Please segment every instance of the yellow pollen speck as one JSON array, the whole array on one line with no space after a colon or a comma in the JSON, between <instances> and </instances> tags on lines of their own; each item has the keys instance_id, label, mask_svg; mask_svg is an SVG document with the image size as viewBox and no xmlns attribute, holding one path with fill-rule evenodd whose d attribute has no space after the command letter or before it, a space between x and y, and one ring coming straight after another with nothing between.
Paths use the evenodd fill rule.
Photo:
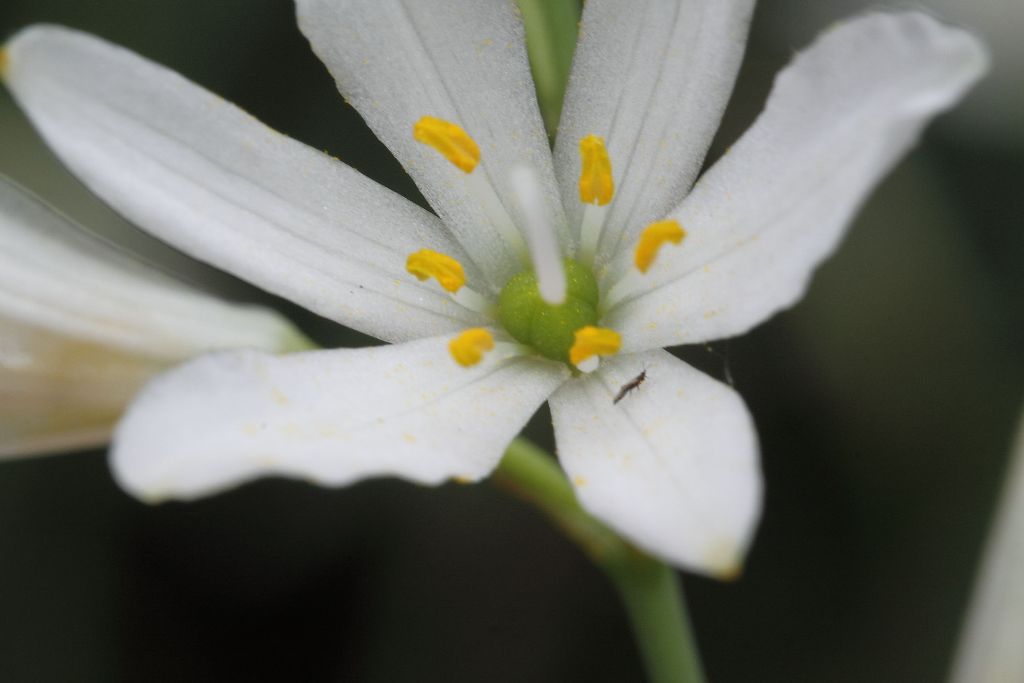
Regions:
<instances>
[{"instance_id":1,"label":"yellow pollen speck","mask_svg":"<svg viewBox=\"0 0 1024 683\"><path fill-rule=\"evenodd\" d=\"M579 487L586 485L587 481L584 477L580 476L576 476L573 480L574 484Z\"/></svg>"},{"instance_id":2,"label":"yellow pollen speck","mask_svg":"<svg viewBox=\"0 0 1024 683\"><path fill-rule=\"evenodd\" d=\"M423 249L410 255L407 259L406 270L422 281L432 277L436 278L440 285L449 292L455 293L465 284L466 278L463 268L457 260L444 254L427 249Z\"/></svg>"},{"instance_id":3,"label":"yellow pollen speck","mask_svg":"<svg viewBox=\"0 0 1024 683\"><path fill-rule=\"evenodd\" d=\"M9 57L8 52L6 48L0 47L0 77L6 77L7 68L9 63Z\"/></svg>"},{"instance_id":4,"label":"yellow pollen speck","mask_svg":"<svg viewBox=\"0 0 1024 683\"><path fill-rule=\"evenodd\" d=\"M613 355L618 352L621 346L621 336L615 330L593 326L585 326L575 331L575 340L569 354L570 362L574 365L578 365L589 358L596 355Z\"/></svg>"},{"instance_id":5,"label":"yellow pollen speck","mask_svg":"<svg viewBox=\"0 0 1024 683\"><path fill-rule=\"evenodd\" d=\"M424 116L414 125L413 134L415 140L432 147L444 156L451 163L466 173L471 173L480 161L480 150L474 140L458 125L432 116Z\"/></svg>"},{"instance_id":6,"label":"yellow pollen speck","mask_svg":"<svg viewBox=\"0 0 1024 683\"><path fill-rule=\"evenodd\" d=\"M404 433L402 439L403 437L403 440L409 443L415 443L417 440L415 436L411 434L407 433Z\"/></svg>"},{"instance_id":7,"label":"yellow pollen speck","mask_svg":"<svg viewBox=\"0 0 1024 683\"><path fill-rule=\"evenodd\" d=\"M581 172L579 180L579 190L581 202L589 204L607 205L612 199L614 192L614 184L610 159L602 137L594 135L588 135L580 140Z\"/></svg>"},{"instance_id":8,"label":"yellow pollen speck","mask_svg":"<svg viewBox=\"0 0 1024 683\"><path fill-rule=\"evenodd\" d=\"M471 477L466 475L456 475L451 479L456 483L466 485L473 484L475 480Z\"/></svg>"},{"instance_id":9,"label":"yellow pollen speck","mask_svg":"<svg viewBox=\"0 0 1024 683\"><path fill-rule=\"evenodd\" d=\"M279 389L275 387L271 391L273 399L277 404L281 405L285 405L288 403L288 399L286 395Z\"/></svg>"},{"instance_id":10,"label":"yellow pollen speck","mask_svg":"<svg viewBox=\"0 0 1024 683\"><path fill-rule=\"evenodd\" d=\"M494 342L493 337L489 331L483 328L472 328L466 330L449 342L449 351L456 362L464 367L470 367L480 362L484 354L494 348Z\"/></svg>"},{"instance_id":11,"label":"yellow pollen speck","mask_svg":"<svg viewBox=\"0 0 1024 683\"><path fill-rule=\"evenodd\" d=\"M634 261L636 267L641 273L646 273L654 261L659 250L664 243L669 242L679 245L687 234L677 220L666 220L653 223L646 227L641 234L635 250Z\"/></svg>"}]
</instances>

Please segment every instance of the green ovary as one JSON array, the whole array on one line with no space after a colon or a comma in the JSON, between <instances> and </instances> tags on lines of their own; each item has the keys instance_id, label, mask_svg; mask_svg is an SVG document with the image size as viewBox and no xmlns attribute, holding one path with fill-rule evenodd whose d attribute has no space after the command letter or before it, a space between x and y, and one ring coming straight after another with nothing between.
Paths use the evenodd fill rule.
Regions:
<instances>
[{"instance_id":1,"label":"green ovary","mask_svg":"<svg viewBox=\"0 0 1024 683\"><path fill-rule=\"evenodd\" d=\"M574 345L574 331L588 325L597 325L598 288L596 280L589 269L568 258L565 262L567 285L566 301L558 306L545 302L540 295L534 270L527 270L519 273L506 284L500 295L499 317L502 324L513 338L532 347L540 354L548 358L568 363L569 350Z\"/></svg>"}]
</instances>

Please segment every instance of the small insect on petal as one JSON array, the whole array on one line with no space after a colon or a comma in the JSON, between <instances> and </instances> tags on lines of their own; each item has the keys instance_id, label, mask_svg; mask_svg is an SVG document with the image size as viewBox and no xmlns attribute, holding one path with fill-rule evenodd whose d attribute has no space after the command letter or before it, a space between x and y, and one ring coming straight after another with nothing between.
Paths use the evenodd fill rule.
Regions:
<instances>
[{"instance_id":1,"label":"small insect on petal","mask_svg":"<svg viewBox=\"0 0 1024 683\"><path fill-rule=\"evenodd\" d=\"M472 172L480 161L480 151L478 145L461 127L454 123L430 116L424 116L414 125L413 134L415 140L433 148L445 157L451 163L467 174Z\"/></svg>"},{"instance_id":2,"label":"small insect on petal","mask_svg":"<svg viewBox=\"0 0 1024 683\"><path fill-rule=\"evenodd\" d=\"M677 220L666 220L653 223L646 227L642 232L635 250L634 261L636 268L642 273L646 273L654 261L660 248L667 242L679 245L687 234Z\"/></svg>"},{"instance_id":3,"label":"small insect on petal","mask_svg":"<svg viewBox=\"0 0 1024 683\"><path fill-rule=\"evenodd\" d=\"M621 346L621 336L615 330L593 326L586 326L575 331L575 341L570 350L569 357L571 363L577 366L593 356L602 356L613 355L618 352Z\"/></svg>"},{"instance_id":4,"label":"small insect on petal","mask_svg":"<svg viewBox=\"0 0 1024 683\"><path fill-rule=\"evenodd\" d=\"M581 202L585 204L595 204L603 206L611 202L614 192L614 183L612 175L611 162L603 138L595 135L588 135L580 140L581 172L579 180L579 192Z\"/></svg>"},{"instance_id":5,"label":"small insect on petal","mask_svg":"<svg viewBox=\"0 0 1024 683\"><path fill-rule=\"evenodd\" d=\"M407 257L406 270L422 281L433 276L446 291L455 293L466 283L466 277L462 265L455 259L444 254L427 249L421 249Z\"/></svg>"},{"instance_id":6,"label":"small insect on petal","mask_svg":"<svg viewBox=\"0 0 1024 683\"><path fill-rule=\"evenodd\" d=\"M644 369L635 377L621 386L619 390L613 399L613 405L616 404L632 391L638 388L646 379L646 369Z\"/></svg>"},{"instance_id":7,"label":"small insect on petal","mask_svg":"<svg viewBox=\"0 0 1024 683\"><path fill-rule=\"evenodd\" d=\"M484 328L472 328L464 331L449 342L449 350L452 356L458 364L464 367L474 366L482 360L484 354L494 348L494 340L492 334Z\"/></svg>"}]
</instances>

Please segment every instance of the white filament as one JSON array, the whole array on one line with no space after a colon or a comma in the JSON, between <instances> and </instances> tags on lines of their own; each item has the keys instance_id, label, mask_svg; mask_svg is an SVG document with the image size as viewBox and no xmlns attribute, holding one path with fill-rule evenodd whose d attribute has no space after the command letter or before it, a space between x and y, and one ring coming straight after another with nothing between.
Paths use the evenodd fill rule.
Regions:
<instances>
[{"instance_id":1,"label":"white filament","mask_svg":"<svg viewBox=\"0 0 1024 683\"><path fill-rule=\"evenodd\" d=\"M516 166L510 172L510 181L514 195L524 218L528 247L536 275L540 295L547 303L557 305L566 301L567 283L562 254L552 226L548 220L544 207L543 196L539 180L534 170L526 166Z\"/></svg>"},{"instance_id":2,"label":"white filament","mask_svg":"<svg viewBox=\"0 0 1024 683\"><path fill-rule=\"evenodd\" d=\"M580 244L580 259L583 264L589 267L593 266L596 253L609 205L603 206L589 203L585 205L582 221Z\"/></svg>"}]
</instances>

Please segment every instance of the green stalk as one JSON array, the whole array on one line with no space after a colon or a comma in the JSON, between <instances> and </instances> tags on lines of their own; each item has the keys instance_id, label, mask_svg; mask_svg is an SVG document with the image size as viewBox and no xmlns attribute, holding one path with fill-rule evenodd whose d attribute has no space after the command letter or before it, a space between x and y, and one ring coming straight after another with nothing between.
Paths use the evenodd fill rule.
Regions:
<instances>
[{"instance_id":1,"label":"green stalk","mask_svg":"<svg viewBox=\"0 0 1024 683\"><path fill-rule=\"evenodd\" d=\"M539 106L549 137L554 138L559 119L577 37L577 25L580 15L580 5L578 0L517 0L524 21L528 54L536 86Z\"/></svg>"},{"instance_id":2,"label":"green stalk","mask_svg":"<svg viewBox=\"0 0 1024 683\"><path fill-rule=\"evenodd\" d=\"M512 442L493 478L496 484L538 507L604 571L616 588L625 606L649 679L653 683L703 683L704 678L676 573L668 566L636 549L580 508L570 486L553 460L546 452L520 437Z\"/></svg>"}]
</instances>

